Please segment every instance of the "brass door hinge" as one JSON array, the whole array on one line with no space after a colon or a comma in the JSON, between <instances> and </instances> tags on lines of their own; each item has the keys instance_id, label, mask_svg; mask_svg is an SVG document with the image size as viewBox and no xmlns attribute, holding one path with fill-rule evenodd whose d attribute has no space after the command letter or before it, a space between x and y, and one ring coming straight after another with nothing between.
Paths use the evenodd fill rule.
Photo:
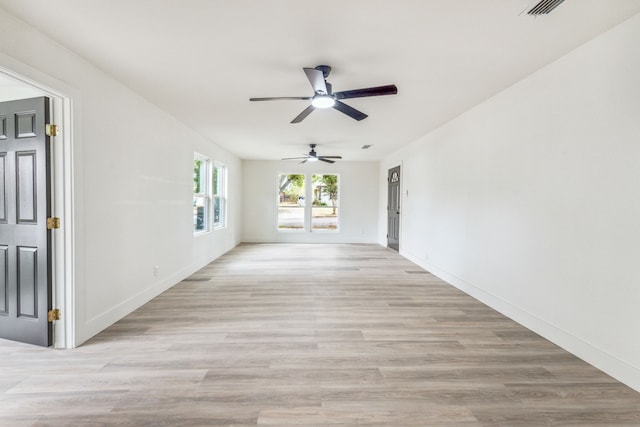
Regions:
<instances>
[{"instance_id":1,"label":"brass door hinge","mask_svg":"<svg viewBox=\"0 0 640 427\"><path fill-rule=\"evenodd\" d=\"M56 229L60 228L60 218L56 217L50 217L48 218L47 219L47 229L51 230L52 229Z\"/></svg>"},{"instance_id":2,"label":"brass door hinge","mask_svg":"<svg viewBox=\"0 0 640 427\"><path fill-rule=\"evenodd\" d=\"M58 126L54 124L46 124L45 129L45 131L46 135L50 137L54 137L58 135Z\"/></svg>"},{"instance_id":3,"label":"brass door hinge","mask_svg":"<svg viewBox=\"0 0 640 427\"><path fill-rule=\"evenodd\" d=\"M53 309L48 311L48 322L52 322L56 320L60 320L60 310L58 309Z\"/></svg>"}]
</instances>

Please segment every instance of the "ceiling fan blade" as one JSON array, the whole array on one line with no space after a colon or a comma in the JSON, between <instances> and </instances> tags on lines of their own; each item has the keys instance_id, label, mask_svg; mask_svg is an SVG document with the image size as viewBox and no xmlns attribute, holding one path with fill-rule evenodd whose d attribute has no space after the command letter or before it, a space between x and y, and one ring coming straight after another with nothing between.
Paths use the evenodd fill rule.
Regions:
<instances>
[{"instance_id":1,"label":"ceiling fan blade","mask_svg":"<svg viewBox=\"0 0 640 427\"><path fill-rule=\"evenodd\" d=\"M301 162L299 163L303 164L307 162L307 159L306 159Z\"/></svg>"},{"instance_id":2,"label":"ceiling fan blade","mask_svg":"<svg viewBox=\"0 0 640 427\"><path fill-rule=\"evenodd\" d=\"M335 161L326 159L327 158L322 157L318 157L318 160L329 163L335 163Z\"/></svg>"},{"instance_id":3,"label":"ceiling fan blade","mask_svg":"<svg viewBox=\"0 0 640 427\"><path fill-rule=\"evenodd\" d=\"M334 159L342 159L342 157L340 156L319 156L319 158Z\"/></svg>"},{"instance_id":4,"label":"ceiling fan blade","mask_svg":"<svg viewBox=\"0 0 640 427\"><path fill-rule=\"evenodd\" d=\"M309 114L315 110L315 106L314 108L313 105L309 105L306 109L302 111L299 115L292 120L291 123L299 123L306 118Z\"/></svg>"},{"instance_id":5,"label":"ceiling fan blade","mask_svg":"<svg viewBox=\"0 0 640 427\"><path fill-rule=\"evenodd\" d=\"M345 91L334 93L334 97L337 99L346 99L362 97L378 96L389 95L397 94L397 87L394 85L385 85L387 86L382 86L359 89Z\"/></svg>"},{"instance_id":6,"label":"ceiling fan blade","mask_svg":"<svg viewBox=\"0 0 640 427\"><path fill-rule=\"evenodd\" d=\"M315 93L328 94L327 86L325 81L323 71L312 68L303 68L304 71L310 83L313 88Z\"/></svg>"},{"instance_id":7,"label":"ceiling fan blade","mask_svg":"<svg viewBox=\"0 0 640 427\"><path fill-rule=\"evenodd\" d=\"M261 98L251 98L248 100L253 101L263 101L282 100L310 100L313 98L311 97L263 97Z\"/></svg>"},{"instance_id":8,"label":"ceiling fan blade","mask_svg":"<svg viewBox=\"0 0 640 427\"><path fill-rule=\"evenodd\" d=\"M305 156L303 157L297 157L285 158L280 159L282 160L295 160L306 159L309 157Z\"/></svg>"},{"instance_id":9,"label":"ceiling fan blade","mask_svg":"<svg viewBox=\"0 0 640 427\"><path fill-rule=\"evenodd\" d=\"M358 121L361 121L369 116L365 114L360 111L341 102L336 100L336 102L333 108L349 116Z\"/></svg>"}]
</instances>

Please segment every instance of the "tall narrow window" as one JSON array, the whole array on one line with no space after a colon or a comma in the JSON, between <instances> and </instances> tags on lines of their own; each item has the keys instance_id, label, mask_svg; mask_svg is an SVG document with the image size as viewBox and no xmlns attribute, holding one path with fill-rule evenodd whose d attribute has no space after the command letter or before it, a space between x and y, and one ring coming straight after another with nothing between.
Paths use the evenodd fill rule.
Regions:
<instances>
[{"instance_id":1,"label":"tall narrow window","mask_svg":"<svg viewBox=\"0 0 640 427\"><path fill-rule=\"evenodd\" d=\"M317 231L321 230L328 231L338 231L339 205L339 182L338 175L330 174L312 175L312 188L313 202L311 208L311 227L312 231Z\"/></svg>"},{"instance_id":2,"label":"tall narrow window","mask_svg":"<svg viewBox=\"0 0 640 427\"><path fill-rule=\"evenodd\" d=\"M305 227L305 176L301 174L280 174L278 181L279 188L278 195L278 230L296 230L303 231Z\"/></svg>"},{"instance_id":3,"label":"tall narrow window","mask_svg":"<svg viewBox=\"0 0 640 427\"><path fill-rule=\"evenodd\" d=\"M194 156L194 166L193 179L194 185L193 208L193 216L194 234L205 232L209 230L209 222L211 206L210 177L210 160L202 155L196 153Z\"/></svg>"},{"instance_id":4,"label":"tall narrow window","mask_svg":"<svg viewBox=\"0 0 640 427\"><path fill-rule=\"evenodd\" d=\"M213 172L213 218L214 228L221 228L226 226L226 180L227 170L225 166L215 162Z\"/></svg>"}]
</instances>

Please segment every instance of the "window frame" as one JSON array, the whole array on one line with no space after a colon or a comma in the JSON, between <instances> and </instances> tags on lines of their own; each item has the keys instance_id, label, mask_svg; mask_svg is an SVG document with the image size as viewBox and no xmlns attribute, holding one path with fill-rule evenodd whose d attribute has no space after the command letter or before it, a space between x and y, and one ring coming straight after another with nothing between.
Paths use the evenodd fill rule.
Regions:
<instances>
[{"instance_id":1,"label":"window frame","mask_svg":"<svg viewBox=\"0 0 640 427\"><path fill-rule=\"evenodd\" d=\"M210 158L194 151L193 174L194 185L193 192L193 236L205 234L211 231L212 215L212 204L211 189L212 185L211 160ZM198 220L198 204L197 199L204 199L202 216L203 226L202 230L197 228ZM196 187L196 162L201 162L198 180L198 184L199 188ZM204 165L204 171L201 169Z\"/></svg>"},{"instance_id":2,"label":"window frame","mask_svg":"<svg viewBox=\"0 0 640 427\"><path fill-rule=\"evenodd\" d=\"M219 162L213 162L212 175L212 208L213 220L212 218L213 229L221 229L226 227L227 223L227 181L228 171L226 165ZM215 214L216 206L218 206L218 215L219 219L216 223L216 216Z\"/></svg>"},{"instance_id":3,"label":"window frame","mask_svg":"<svg viewBox=\"0 0 640 427\"><path fill-rule=\"evenodd\" d=\"M300 175L304 177L303 187L304 205L296 209L303 209L303 222L301 228L281 228L280 223L280 207L281 209L280 191L277 192L276 199L276 223L275 225L277 232L290 233L340 233L340 216L341 208L340 204L341 194L341 176L339 173L329 172L325 173L321 172L285 173L279 171L276 178L278 191L280 188L280 178L284 175ZM314 228L313 219L313 212L314 208L318 209L318 206L313 206L314 197L313 176L323 176L325 175L332 175L337 177L337 189L335 229L327 228Z\"/></svg>"},{"instance_id":4,"label":"window frame","mask_svg":"<svg viewBox=\"0 0 640 427\"><path fill-rule=\"evenodd\" d=\"M305 202L308 196L307 193L307 173L291 173L279 172L276 177L276 184L277 192L275 200L276 218L276 224L275 224L277 232L288 233L303 233L308 231L307 209L305 203L305 206L292 207L293 209L302 210L302 228L281 228L280 223L280 210L282 206L280 204L280 180L281 176L298 175L304 176L302 193L297 196L303 196Z\"/></svg>"},{"instance_id":5,"label":"window frame","mask_svg":"<svg viewBox=\"0 0 640 427\"><path fill-rule=\"evenodd\" d=\"M309 227L309 231L313 233L338 233L340 230L340 219L341 205L340 201L341 197L341 178L339 173L319 173L311 173L309 177L311 182L311 200L309 216L310 220ZM315 200L313 176L328 176L330 175L336 177L336 188L337 197L335 200L335 206L314 206L313 202ZM325 208L330 208L335 209L335 229L327 228L314 228L314 218L313 213L314 209L323 209Z\"/></svg>"}]
</instances>

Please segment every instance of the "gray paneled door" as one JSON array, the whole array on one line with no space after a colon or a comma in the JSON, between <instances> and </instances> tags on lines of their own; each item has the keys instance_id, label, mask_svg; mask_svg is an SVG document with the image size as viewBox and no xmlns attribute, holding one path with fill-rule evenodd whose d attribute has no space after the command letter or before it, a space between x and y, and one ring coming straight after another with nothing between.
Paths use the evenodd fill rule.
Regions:
<instances>
[{"instance_id":1,"label":"gray paneled door","mask_svg":"<svg viewBox=\"0 0 640 427\"><path fill-rule=\"evenodd\" d=\"M52 325L48 320L48 312L51 308L51 279L50 232L46 225L50 212L49 139L45 133L45 126L49 120L49 98L41 97L0 103L0 337L48 347L52 342Z\"/></svg>"},{"instance_id":2,"label":"gray paneled door","mask_svg":"<svg viewBox=\"0 0 640 427\"><path fill-rule=\"evenodd\" d=\"M397 251L399 250L400 209L400 166L396 166L388 171L388 206L387 204L388 216L387 241L387 246Z\"/></svg>"}]
</instances>

